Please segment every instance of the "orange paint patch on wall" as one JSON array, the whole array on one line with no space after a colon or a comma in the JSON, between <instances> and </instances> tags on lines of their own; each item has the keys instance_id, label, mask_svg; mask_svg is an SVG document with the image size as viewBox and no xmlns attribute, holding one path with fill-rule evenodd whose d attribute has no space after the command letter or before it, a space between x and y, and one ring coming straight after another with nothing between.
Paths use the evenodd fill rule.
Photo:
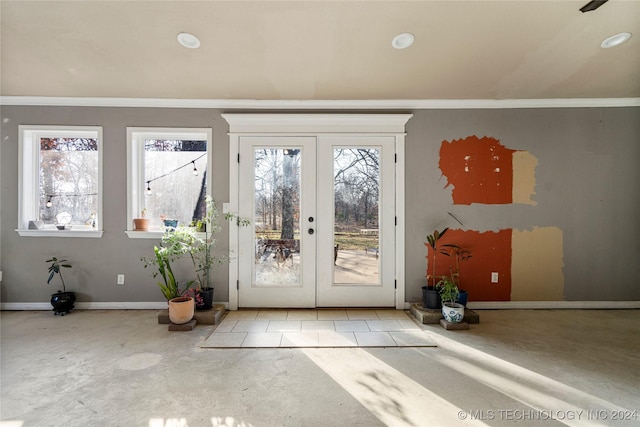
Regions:
<instances>
[{"instance_id":1,"label":"orange paint patch on wall","mask_svg":"<svg viewBox=\"0 0 640 427\"><path fill-rule=\"evenodd\" d=\"M466 250L471 251L471 258L460 262L460 288L469 292L469 301L509 301L511 296L512 229L508 229L495 232L482 232L467 230L450 229L438 243L439 249L445 244L455 244ZM437 252L436 265L437 269L436 275L450 275L450 269L455 269L455 259ZM428 250L427 255L427 275L432 275L433 249L426 244ZM499 277L498 283L491 283L491 272L497 272Z\"/></svg>"},{"instance_id":2,"label":"orange paint patch on wall","mask_svg":"<svg viewBox=\"0 0 640 427\"><path fill-rule=\"evenodd\" d=\"M479 138L474 135L463 139L441 142L439 167L448 181L446 186L453 185L452 197L454 204L464 204L468 205L472 203L497 204L508 204L513 202L512 190L513 186L513 172L512 155L516 150L506 149L497 139L488 137Z\"/></svg>"}]
</instances>

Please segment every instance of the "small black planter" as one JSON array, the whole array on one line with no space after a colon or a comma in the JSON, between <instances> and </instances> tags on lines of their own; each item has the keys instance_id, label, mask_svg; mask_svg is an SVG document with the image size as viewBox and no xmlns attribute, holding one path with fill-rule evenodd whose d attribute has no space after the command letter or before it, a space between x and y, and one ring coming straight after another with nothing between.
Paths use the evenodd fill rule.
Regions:
<instances>
[{"instance_id":1,"label":"small black planter","mask_svg":"<svg viewBox=\"0 0 640 427\"><path fill-rule=\"evenodd\" d=\"M54 294L52 294L50 302L53 307L54 315L61 314L63 317L65 313L69 313L74 307L74 303L76 299L75 292L61 292L59 291Z\"/></svg>"},{"instance_id":2,"label":"small black planter","mask_svg":"<svg viewBox=\"0 0 640 427\"><path fill-rule=\"evenodd\" d=\"M442 308L440 293L435 289L431 286L422 286L423 296L423 304L424 308L437 310Z\"/></svg>"},{"instance_id":3,"label":"small black planter","mask_svg":"<svg viewBox=\"0 0 640 427\"><path fill-rule=\"evenodd\" d=\"M212 308L213 304L213 296L214 288L207 287L209 288L203 288L197 291L202 299L202 303L198 304L199 300L200 299L196 298L196 310L208 310Z\"/></svg>"}]
</instances>

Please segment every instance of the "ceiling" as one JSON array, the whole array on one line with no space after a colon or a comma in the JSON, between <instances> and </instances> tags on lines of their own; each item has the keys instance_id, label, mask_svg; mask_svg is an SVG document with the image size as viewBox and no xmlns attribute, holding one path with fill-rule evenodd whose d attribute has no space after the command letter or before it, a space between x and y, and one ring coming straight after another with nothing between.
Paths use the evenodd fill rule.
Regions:
<instances>
[{"instance_id":1,"label":"ceiling","mask_svg":"<svg viewBox=\"0 0 640 427\"><path fill-rule=\"evenodd\" d=\"M582 98L640 98L640 1L611 0L597 10L585 13L578 11L588 0L570 1L164 1L1 1L1 96L147 98L241 100L479 100ZM187 49L177 44L176 35L182 31L197 35L202 42L199 49ZM601 41L623 31L634 34L628 42L610 49L599 48ZM391 47L392 38L403 31L415 34L415 44L399 51Z\"/></svg>"}]
</instances>

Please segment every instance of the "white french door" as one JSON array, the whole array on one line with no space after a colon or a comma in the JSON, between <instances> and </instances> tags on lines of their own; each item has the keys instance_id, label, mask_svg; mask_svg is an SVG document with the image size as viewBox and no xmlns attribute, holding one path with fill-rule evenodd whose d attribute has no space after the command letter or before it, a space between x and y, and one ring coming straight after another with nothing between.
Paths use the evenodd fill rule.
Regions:
<instances>
[{"instance_id":1,"label":"white french door","mask_svg":"<svg viewBox=\"0 0 640 427\"><path fill-rule=\"evenodd\" d=\"M238 302L240 307L316 307L316 236L315 232L316 200L315 192L316 172L315 137L240 137L239 152L239 216L251 219L251 225L239 229L239 262Z\"/></svg>"},{"instance_id":2,"label":"white french door","mask_svg":"<svg viewBox=\"0 0 640 427\"><path fill-rule=\"evenodd\" d=\"M390 307L395 306L395 136L317 136L239 136L238 141L239 162L238 193L238 214L251 220L251 226L238 228L238 307Z\"/></svg>"},{"instance_id":3,"label":"white french door","mask_svg":"<svg viewBox=\"0 0 640 427\"><path fill-rule=\"evenodd\" d=\"M318 163L317 182L318 208L317 297L317 307L390 307L395 305L395 138L390 136L322 136L317 143Z\"/></svg>"}]
</instances>

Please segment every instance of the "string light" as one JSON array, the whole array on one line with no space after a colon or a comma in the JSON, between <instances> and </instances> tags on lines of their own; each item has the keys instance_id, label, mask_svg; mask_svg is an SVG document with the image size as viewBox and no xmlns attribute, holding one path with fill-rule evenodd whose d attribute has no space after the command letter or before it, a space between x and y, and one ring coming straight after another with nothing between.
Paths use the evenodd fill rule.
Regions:
<instances>
[{"instance_id":1,"label":"string light","mask_svg":"<svg viewBox=\"0 0 640 427\"><path fill-rule=\"evenodd\" d=\"M193 165L193 173L196 177L199 173L196 167L195 162L206 155L206 153L204 153L195 159L176 168L175 169L164 174L146 181L147 186L146 191L146 195L151 195L152 191L150 187L150 183L154 181L167 176L191 164Z\"/></svg>"},{"instance_id":2,"label":"string light","mask_svg":"<svg viewBox=\"0 0 640 427\"><path fill-rule=\"evenodd\" d=\"M98 194L96 193L84 193L76 194L71 193L67 194L44 194L47 199L45 206L50 209L53 205L53 198L56 197L60 197L64 198L69 197L78 197L95 196Z\"/></svg>"}]
</instances>

